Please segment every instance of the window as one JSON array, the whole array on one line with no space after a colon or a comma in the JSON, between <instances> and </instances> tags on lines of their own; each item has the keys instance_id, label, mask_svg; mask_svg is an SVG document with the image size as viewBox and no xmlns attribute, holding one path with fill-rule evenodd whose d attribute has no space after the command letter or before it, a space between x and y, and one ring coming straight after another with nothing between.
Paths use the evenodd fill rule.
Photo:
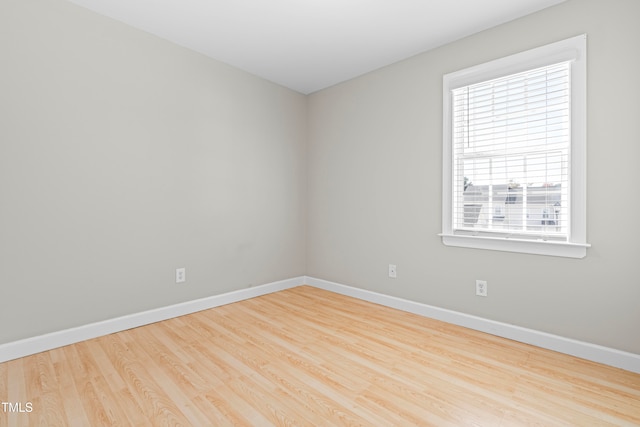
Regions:
<instances>
[{"instance_id":1,"label":"window","mask_svg":"<svg viewBox=\"0 0 640 427\"><path fill-rule=\"evenodd\" d=\"M443 243L447 245L579 258L584 257L589 246L586 242L586 36L583 35L446 75L443 79L444 126L443 133Z\"/></svg>"}]
</instances>

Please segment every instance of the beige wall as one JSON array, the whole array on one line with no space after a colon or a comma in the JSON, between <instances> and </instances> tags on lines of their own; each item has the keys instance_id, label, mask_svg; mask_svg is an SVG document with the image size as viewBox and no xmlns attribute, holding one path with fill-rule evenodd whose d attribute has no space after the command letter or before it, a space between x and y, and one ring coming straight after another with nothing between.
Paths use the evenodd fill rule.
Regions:
<instances>
[{"instance_id":1,"label":"beige wall","mask_svg":"<svg viewBox=\"0 0 640 427\"><path fill-rule=\"evenodd\" d=\"M309 96L307 274L313 276L487 318L640 354L640 278L637 219L640 208L638 161L640 157L640 58L638 54L640 2L636 0L570 0L565 3L481 33ZM441 231L442 139L442 74L587 32L588 36L588 240L593 246L582 260L445 247L437 235ZM475 297L475 279L488 280L489 297ZM397 264L398 279L387 278L388 263Z\"/></svg>"},{"instance_id":2,"label":"beige wall","mask_svg":"<svg viewBox=\"0 0 640 427\"><path fill-rule=\"evenodd\" d=\"M305 179L306 98L298 94L61 0L1 0L0 13L0 343L256 285L305 274ZM187 284L176 285L174 277L176 267L187 267Z\"/></svg>"}]
</instances>

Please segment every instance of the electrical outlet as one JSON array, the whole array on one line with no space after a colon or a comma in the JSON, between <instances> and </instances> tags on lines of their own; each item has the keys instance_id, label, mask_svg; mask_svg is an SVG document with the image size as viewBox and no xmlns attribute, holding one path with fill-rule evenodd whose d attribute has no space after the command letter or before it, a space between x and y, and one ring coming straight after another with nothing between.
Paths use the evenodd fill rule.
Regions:
<instances>
[{"instance_id":1,"label":"electrical outlet","mask_svg":"<svg viewBox=\"0 0 640 427\"><path fill-rule=\"evenodd\" d=\"M389 265L388 274L390 278L396 278L397 276L397 270L396 265L390 264Z\"/></svg>"},{"instance_id":2,"label":"electrical outlet","mask_svg":"<svg viewBox=\"0 0 640 427\"><path fill-rule=\"evenodd\" d=\"M182 283L186 281L186 268L177 268L176 271L176 283Z\"/></svg>"},{"instance_id":3,"label":"electrical outlet","mask_svg":"<svg viewBox=\"0 0 640 427\"><path fill-rule=\"evenodd\" d=\"M488 291L487 286L488 288L487 282L483 280L476 280L476 295L479 296L486 297Z\"/></svg>"}]
</instances>

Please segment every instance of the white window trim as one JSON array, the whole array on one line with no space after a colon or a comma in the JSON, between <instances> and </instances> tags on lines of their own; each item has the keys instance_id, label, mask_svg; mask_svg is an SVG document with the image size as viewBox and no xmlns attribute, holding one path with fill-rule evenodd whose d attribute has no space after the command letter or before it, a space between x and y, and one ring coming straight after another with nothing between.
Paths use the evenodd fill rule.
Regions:
<instances>
[{"instance_id":1,"label":"white window trim","mask_svg":"<svg viewBox=\"0 0 640 427\"><path fill-rule=\"evenodd\" d=\"M586 51L586 34L578 36L448 74L443 76L443 186L442 209L442 240L445 245L463 247L576 258L584 258L589 245L586 240ZM567 241L563 242L479 235L457 234L453 231L452 205L453 201L453 147L452 124L452 90L457 88L508 75L546 66L564 61L571 61L571 131L570 154L570 227Z\"/></svg>"}]
</instances>

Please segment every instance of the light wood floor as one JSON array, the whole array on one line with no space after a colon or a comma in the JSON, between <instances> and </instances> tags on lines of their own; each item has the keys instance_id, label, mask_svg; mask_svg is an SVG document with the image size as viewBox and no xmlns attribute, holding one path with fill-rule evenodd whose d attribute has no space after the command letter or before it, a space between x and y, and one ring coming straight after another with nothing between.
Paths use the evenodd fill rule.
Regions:
<instances>
[{"instance_id":1,"label":"light wood floor","mask_svg":"<svg viewBox=\"0 0 640 427\"><path fill-rule=\"evenodd\" d=\"M563 426L640 425L640 375L559 354L309 287L304 286L91 340L0 364L0 401L32 403L32 413L5 413L0 406L0 426L215 426L236 425L261 426L280 425L293 426L354 425L515 426L520 425Z\"/></svg>"}]
</instances>

